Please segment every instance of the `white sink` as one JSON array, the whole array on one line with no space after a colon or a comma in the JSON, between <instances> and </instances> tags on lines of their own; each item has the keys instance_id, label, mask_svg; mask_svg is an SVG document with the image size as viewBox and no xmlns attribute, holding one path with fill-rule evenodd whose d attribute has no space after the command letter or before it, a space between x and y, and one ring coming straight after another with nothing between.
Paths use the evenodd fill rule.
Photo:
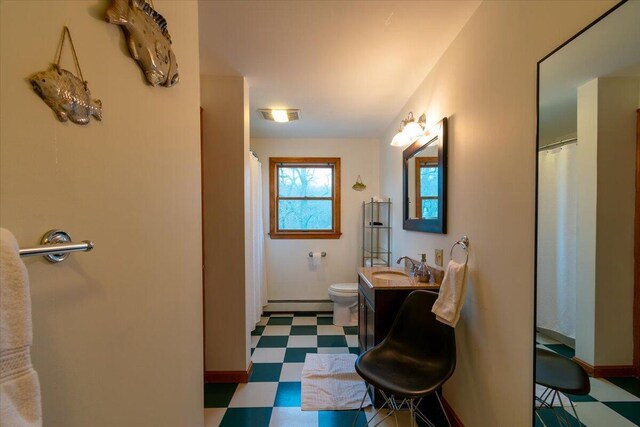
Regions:
<instances>
[{"instance_id":1,"label":"white sink","mask_svg":"<svg viewBox=\"0 0 640 427\"><path fill-rule=\"evenodd\" d=\"M402 272L396 271L379 271L377 272L373 272L372 274L375 279L387 280L391 281L408 279L409 277L408 275Z\"/></svg>"}]
</instances>

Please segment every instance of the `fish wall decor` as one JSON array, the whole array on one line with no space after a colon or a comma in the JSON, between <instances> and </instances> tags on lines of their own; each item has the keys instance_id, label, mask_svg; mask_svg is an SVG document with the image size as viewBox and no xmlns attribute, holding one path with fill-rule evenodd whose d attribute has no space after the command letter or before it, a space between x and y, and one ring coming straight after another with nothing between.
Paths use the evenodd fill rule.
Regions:
<instances>
[{"instance_id":1,"label":"fish wall decor","mask_svg":"<svg viewBox=\"0 0 640 427\"><path fill-rule=\"evenodd\" d=\"M100 100L96 99L91 99L91 95L86 83L68 71L60 68L54 63L49 70L37 73L30 77L30 82L34 90L53 111L61 122L65 122L69 120L74 123L82 125L89 124L91 115L98 120L102 120L102 104Z\"/></svg>"},{"instance_id":2,"label":"fish wall decor","mask_svg":"<svg viewBox=\"0 0 640 427\"><path fill-rule=\"evenodd\" d=\"M126 35L128 47L132 57L136 60L143 71L150 85L170 87L179 82L178 66L175 55L171 47L171 38L168 31L166 19L150 5L143 0L113 0L111 7L107 10L106 18L108 22L122 27Z\"/></svg>"},{"instance_id":3,"label":"fish wall decor","mask_svg":"<svg viewBox=\"0 0 640 427\"><path fill-rule=\"evenodd\" d=\"M71 121L76 124L85 125L89 123L92 115L98 120L102 120L102 104L100 100L91 98L91 94L88 88L88 82L84 80L71 35L69 30L65 25L56 57L56 62L52 64L49 70L36 73L28 79L33 89L40 97L54 112L61 122ZM61 68L59 64L66 37L69 39L76 68L80 78L69 71Z\"/></svg>"}]
</instances>

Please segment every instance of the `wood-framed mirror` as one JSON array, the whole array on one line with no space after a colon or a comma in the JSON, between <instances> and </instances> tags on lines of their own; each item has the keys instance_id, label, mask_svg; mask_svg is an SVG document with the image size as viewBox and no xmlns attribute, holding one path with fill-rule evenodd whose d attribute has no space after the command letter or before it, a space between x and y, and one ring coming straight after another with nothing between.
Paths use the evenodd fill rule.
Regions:
<instances>
[{"instance_id":1,"label":"wood-framed mirror","mask_svg":"<svg viewBox=\"0 0 640 427\"><path fill-rule=\"evenodd\" d=\"M447 149L448 141L447 118L444 118L427 130L425 134L403 151L403 229L408 230L445 234L447 221Z\"/></svg>"}]
</instances>

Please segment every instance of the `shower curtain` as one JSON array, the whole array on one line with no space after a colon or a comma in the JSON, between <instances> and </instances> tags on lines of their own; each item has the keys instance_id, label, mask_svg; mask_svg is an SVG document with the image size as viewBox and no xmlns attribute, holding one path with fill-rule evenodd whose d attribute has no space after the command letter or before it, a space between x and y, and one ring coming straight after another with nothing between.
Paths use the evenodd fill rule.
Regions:
<instances>
[{"instance_id":1,"label":"shower curtain","mask_svg":"<svg viewBox=\"0 0 640 427\"><path fill-rule=\"evenodd\" d=\"M251 251L251 267L250 306L248 309L250 324L254 325L259 322L264 307L267 303L267 293L266 270L264 252L264 235L262 209L262 169L261 164L254 154L250 154L250 217L252 242Z\"/></svg>"},{"instance_id":2,"label":"shower curtain","mask_svg":"<svg viewBox=\"0 0 640 427\"><path fill-rule=\"evenodd\" d=\"M577 144L570 144L554 150L539 152L538 231L538 257L537 272L538 276L537 299L537 326L557 332L567 337L575 338L576 289L577 217L577 189L576 166Z\"/></svg>"}]
</instances>

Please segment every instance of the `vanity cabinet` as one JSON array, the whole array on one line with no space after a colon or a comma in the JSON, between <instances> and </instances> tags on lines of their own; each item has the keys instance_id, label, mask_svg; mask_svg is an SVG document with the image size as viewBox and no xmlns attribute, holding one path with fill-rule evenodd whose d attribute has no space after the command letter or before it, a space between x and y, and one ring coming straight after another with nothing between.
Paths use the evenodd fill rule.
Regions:
<instances>
[{"instance_id":1,"label":"vanity cabinet","mask_svg":"<svg viewBox=\"0 0 640 427\"><path fill-rule=\"evenodd\" d=\"M404 300L414 289L408 289L394 290L388 289L378 290L369 288L367 284L360 278L359 284L358 303L359 308L358 333L360 348L360 352L364 352L378 344L386 337L391 327L397 313Z\"/></svg>"}]
</instances>

